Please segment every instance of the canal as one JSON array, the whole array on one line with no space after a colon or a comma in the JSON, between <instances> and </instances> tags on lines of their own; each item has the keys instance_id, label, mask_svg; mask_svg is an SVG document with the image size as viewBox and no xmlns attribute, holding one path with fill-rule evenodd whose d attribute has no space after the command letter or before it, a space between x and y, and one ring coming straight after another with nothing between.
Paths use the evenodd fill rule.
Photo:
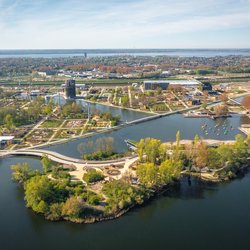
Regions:
<instances>
[{"instance_id":1,"label":"canal","mask_svg":"<svg viewBox=\"0 0 250 250\"><path fill-rule=\"evenodd\" d=\"M20 162L27 162L35 169L41 169L41 163L38 159L13 157L0 160L0 246L2 250L15 249L106 249L190 249L194 250L211 249L249 249L250 241L249 237L250 225L250 199L250 174L226 184L204 184L194 179L189 183L184 178L179 188L174 192L160 196L141 207L131 211L117 220L89 225L80 225L64 222L52 222L46 221L40 216L35 214L25 207L22 190L16 184L12 183L10 166ZM124 139L131 139L138 140L145 137L152 137L167 141L175 140L176 131L180 129L182 139L192 139L197 133L201 138L228 139L233 139L239 132L237 128L243 123L250 123L249 119L243 116L235 115L231 118L218 120L184 118L180 113L172 116L166 117L103 134L98 135L93 138L75 140L64 144L49 147L49 149L71 156L80 157L84 150L81 145L90 140L95 140L101 137L113 137L116 149L120 152L127 150ZM138 118L146 114L127 111L128 113L122 119L129 117ZM121 109L113 111L122 114Z\"/></svg>"}]
</instances>

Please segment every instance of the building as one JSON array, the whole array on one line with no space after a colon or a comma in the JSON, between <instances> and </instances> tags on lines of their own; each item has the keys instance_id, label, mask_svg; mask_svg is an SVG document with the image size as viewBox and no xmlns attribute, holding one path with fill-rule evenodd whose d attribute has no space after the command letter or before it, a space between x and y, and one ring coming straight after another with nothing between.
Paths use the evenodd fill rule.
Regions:
<instances>
[{"instance_id":1,"label":"building","mask_svg":"<svg viewBox=\"0 0 250 250\"><path fill-rule=\"evenodd\" d=\"M43 77L56 75L57 73L57 71L55 70L44 70L46 71L41 71L37 72L38 75Z\"/></svg>"},{"instance_id":2,"label":"building","mask_svg":"<svg viewBox=\"0 0 250 250\"><path fill-rule=\"evenodd\" d=\"M209 82L203 82L201 88L202 91L212 91L212 84Z\"/></svg>"},{"instance_id":3,"label":"building","mask_svg":"<svg viewBox=\"0 0 250 250\"><path fill-rule=\"evenodd\" d=\"M168 81L144 81L144 89L147 90L156 90L157 88L161 88L163 90L167 90L169 83Z\"/></svg>"},{"instance_id":4,"label":"building","mask_svg":"<svg viewBox=\"0 0 250 250\"><path fill-rule=\"evenodd\" d=\"M14 137L15 136L0 136L0 148L3 148L8 145L13 143Z\"/></svg>"},{"instance_id":5,"label":"building","mask_svg":"<svg viewBox=\"0 0 250 250\"><path fill-rule=\"evenodd\" d=\"M172 85L173 86L180 86L190 88L196 88L200 86L201 84L199 81L195 80L158 80L160 81L155 80L153 81L144 81L144 89L147 90L154 90L158 88L160 88L163 90L167 90L168 87Z\"/></svg>"},{"instance_id":6,"label":"building","mask_svg":"<svg viewBox=\"0 0 250 250\"><path fill-rule=\"evenodd\" d=\"M40 91L41 90L31 90L30 95L31 96L37 96L41 94Z\"/></svg>"},{"instance_id":7,"label":"building","mask_svg":"<svg viewBox=\"0 0 250 250\"><path fill-rule=\"evenodd\" d=\"M171 71L162 71L161 76L162 77L167 77L171 75Z\"/></svg>"},{"instance_id":8,"label":"building","mask_svg":"<svg viewBox=\"0 0 250 250\"><path fill-rule=\"evenodd\" d=\"M66 80L65 83L65 94L67 99L72 99L76 98L76 87L75 80Z\"/></svg>"}]
</instances>

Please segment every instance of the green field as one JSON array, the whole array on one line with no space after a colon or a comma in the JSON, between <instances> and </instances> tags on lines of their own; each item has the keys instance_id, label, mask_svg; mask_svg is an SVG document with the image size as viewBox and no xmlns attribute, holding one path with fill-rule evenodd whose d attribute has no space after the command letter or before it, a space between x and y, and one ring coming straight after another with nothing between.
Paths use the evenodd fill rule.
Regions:
<instances>
[{"instance_id":1,"label":"green field","mask_svg":"<svg viewBox=\"0 0 250 250\"><path fill-rule=\"evenodd\" d=\"M44 122L41 126L43 128L58 128L62 123L62 121L60 120L48 120Z\"/></svg>"}]
</instances>

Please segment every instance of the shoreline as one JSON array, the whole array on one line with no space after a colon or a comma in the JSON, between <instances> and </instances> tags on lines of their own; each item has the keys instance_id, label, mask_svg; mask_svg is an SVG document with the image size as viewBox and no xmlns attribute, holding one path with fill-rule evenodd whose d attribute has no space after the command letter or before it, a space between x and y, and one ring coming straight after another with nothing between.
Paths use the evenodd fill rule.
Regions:
<instances>
[{"instance_id":1,"label":"shoreline","mask_svg":"<svg viewBox=\"0 0 250 250\"><path fill-rule=\"evenodd\" d=\"M91 217L86 219L82 218L73 219L73 220L68 219L64 218L57 220L50 220L43 217L45 221L46 220L54 222L69 222L79 224L92 224L96 223L109 221L113 220L118 219L129 212L134 209L139 209L144 206L147 206L148 203L151 202L159 197L165 193L170 192L169 194L171 195L171 192L175 192L180 184L181 179L186 177L188 178L192 178L192 177L197 179L203 183L208 183L206 184L212 183L217 184L228 183L241 177L245 175L249 170L249 166L246 165L242 165L244 166L240 167L234 177L225 177L227 178L218 177L215 179L206 179L202 177L201 173L195 173L191 172L187 173L183 173L177 180L175 180L171 183L161 186L156 189L149 189L149 196L140 204L134 204L124 209L117 211L117 213L112 214L101 217ZM33 210L31 212L35 213Z\"/></svg>"},{"instance_id":2,"label":"shoreline","mask_svg":"<svg viewBox=\"0 0 250 250\"><path fill-rule=\"evenodd\" d=\"M49 147L54 145L58 145L67 143L71 141L79 139L88 138L96 135L110 132L122 129L123 128L128 126L132 126L138 124L142 122L146 122L148 120L144 121L140 121L138 122L136 121L141 119L137 119L130 122L120 124L110 128L107 128L84 134L73 137L67 138L62 139L50 142L46 142L42 144L31 146L32 147L22 148L23 149L31 149ZM199 109L202 105L198 105L195 107L187 108L161 114L149 112L140 111L128 108L125 108L117 106L104 104L92 101L86 100L84 99L85 102L107 106L108 106L121 109L126 109L135 112L139 112L147 114L147 113L152 115L148 116L147 116L143 118L148 118L149 120L158 119L163 117L172 115L180 113L184 113L193 110ZM249 92L245 93L236 95L233 97L230 98L232 99L236 99L242 97L246 95L249 95ZM214 101L216 102L209 103L208 106L212 105L216 105L222 103L219 101ZM244 132L239 129L243 134Z\"/></svg>"},{"instance_id":3,"label":"shoreline","mask_svg":"<svg viewBox=\"0 0 250 250\"><path fill-rule=\"evenodd\" d=\"M117 108L131 111L135 112L148 114L155 115L159 115L160 113L153 112L149 111L143 111L139 109L135 109L127 107L123 107L116 105L100 102L93 101L86 99L79 99L82 100L85 102L93 104L97 104L109 107Z\"/></svg>"}]
</instances>

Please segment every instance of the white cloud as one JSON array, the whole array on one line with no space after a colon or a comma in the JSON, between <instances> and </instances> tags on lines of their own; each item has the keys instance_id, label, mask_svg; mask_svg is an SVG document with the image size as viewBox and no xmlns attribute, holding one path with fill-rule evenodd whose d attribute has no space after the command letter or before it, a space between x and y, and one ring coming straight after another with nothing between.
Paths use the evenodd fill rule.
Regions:
<instances>
[{"instance_id":1,"label":"white cloud","mask_svg":"<svg viewBox=\"0 0 250 250\"><path fill-rule=\"evenodd\" d=\"M172 41L168 46L174 45L175 36L182 36L184 40L188 33L198 36L200 32L212 32L218 30L226 31L232 29L245 28L249 33L250 19L250 5L249 1L241 0L241 3L230 0L209 0L205 1L197 0L186 1L182 0L175 0L161 1L151 0L127 2L123 2L112 1L112 4L105 1L100 5L94 0L90 3L86 1L72 0L74 1L63 1L48 5L48 0L30 1L32 0L17 0L3 8L7 11L0 12L0 48L6 48L10 47L17 48L86 48L123 47L155 47L163 43L153 38L167 40L170 35ZM6 1L0 0L0 7L6 5ZM207 47L205 40L203 47Z\"/></svg>"}]
</instances>

